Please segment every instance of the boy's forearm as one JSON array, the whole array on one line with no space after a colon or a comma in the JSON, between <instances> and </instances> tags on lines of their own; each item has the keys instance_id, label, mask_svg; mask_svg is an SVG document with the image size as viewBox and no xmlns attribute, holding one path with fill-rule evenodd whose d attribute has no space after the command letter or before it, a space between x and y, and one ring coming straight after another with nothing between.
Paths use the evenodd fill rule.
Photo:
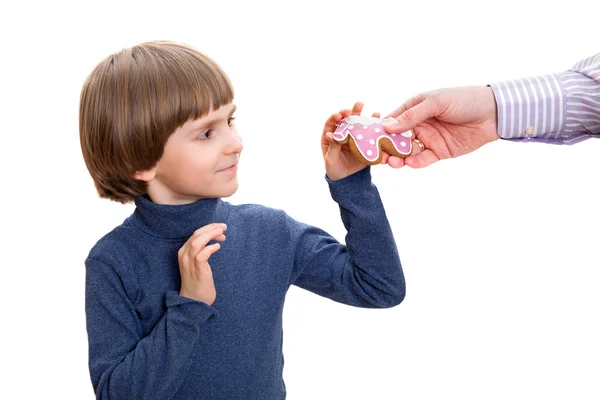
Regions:
<instances>
[{"instance_id":1,"label":"boy's forearm","mask_svg":"<svg viewBox=\"0 0 600 400\"><path fill-rule=\"evenodd\" d=\"M384 307L397 305L404 299L405 291L405 281L394 237L377 189L371 182L370 167L349 177L344 181L330 183L330 189L333 199L339 204L341 217L347 231L346 240L346 246L348 250L348 263L352 270L348 272L348 278L356 280L357 284L371 300L375 306Z\"/></svg>"},{"instance_id":2,"label":"boy's forearm","mask_svg":"<svg viewBox=\"0 0 600 400\"><path fill-rule=\"evenodd\" d=\"M290 252L295 254L291 283L310 291L338 302L359 307L372 308L390 307L398 304L403 300L405 291L404 278L394 239L377 190L370 182L370 169L368 168L335 182L329 181L332 197L340 206L342 220L347 230L346 245L341 244L329 234L318 228L303 224L287 217L288 230L292 247Z\"/></svg>"}]
</instances>

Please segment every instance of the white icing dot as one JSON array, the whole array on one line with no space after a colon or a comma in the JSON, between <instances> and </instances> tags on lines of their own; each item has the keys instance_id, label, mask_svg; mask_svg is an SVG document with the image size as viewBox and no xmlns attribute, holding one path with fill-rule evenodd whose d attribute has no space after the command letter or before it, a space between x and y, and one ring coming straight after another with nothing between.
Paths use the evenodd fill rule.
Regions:
<instances>
[{"instance_id":1,"label":"white icing dot","mask_svg":"<svg viewBox=\"0 0 600 400\"><path fill-rule=\"evenodd\" d=\"M406 146L406 142L403 141L400 143L402 147L405 147Z\"/></svg>"},{"instance_id":2,"label":"white icing dot","mask_svg":"<svg viewBox=\"0 0 600 400\"><path fill-rule=\"evenodd\" d=\"M363 136L361 135L357 135L357 140L362 140L363 138Z\"/></svg>"},{"instance_id":3,"label":"white icing dot","mask_svg":"<svg viewBox=\"0 0 600 400\"><path fill-rule=\"evenodd\" d=\"M373 152L370 150L368 150L367 153L368 156L372 156Z\"/></svg>"},{"instance_id":4,"label":"white icing dot","mask_svg":"<svg viewBox=\"0 0 600 400\"><path fill-rule=\"evenodd\" d=\"M405 132L401 134L403 136L408 138L412 137L412 132L410 131L406 132Z\"/></svg>"},{"instance_id":5,"label":"white icing dot","mask_svg":"<svg viewBox=\"0 0 600 400\"><path fill-rule=\"evenodd\" d=\"M375 141L373 140L369 140L369 144L374 145L375 143Z\"/></svg>"},{"instance_id":6,"label":"white icing dot","mask_svg":"<svg viewBox=\"0 0 600 400\"><path fill-rule=\"evenodd\" d=\"M348 128L348 129L352 129L355 127L353 125L349 125Z\"/></svg>"},{"instance_id":7,"label":"white icing dot","mask_svg":"<svg viewBox=\"0 0 600 400\"><path fill-rule=\"evenodd\" d=\"M363 126L362 125L363 129L368 129L368 126L364 125Z\"/></svg>"},{"instance_id":8,"label":"white icing dot","mask_svg":"<svg viewBox=\"0 0 600 400\"><path fill-rule=\"evenodd\" d=\"M391 136L394 137L397 135L394 133L392 133Z\"/></svg>"},{"instance_id":9,"label":"white icing dot","mask_svg":"<svg viewBox=\"0 0 600 400\"><path fill-rule=\"evenodd\" d=\"M378 132L379 134L380 130L379 128L375 128L374 130L377 134Z\"/></svg>"}]
</instances>

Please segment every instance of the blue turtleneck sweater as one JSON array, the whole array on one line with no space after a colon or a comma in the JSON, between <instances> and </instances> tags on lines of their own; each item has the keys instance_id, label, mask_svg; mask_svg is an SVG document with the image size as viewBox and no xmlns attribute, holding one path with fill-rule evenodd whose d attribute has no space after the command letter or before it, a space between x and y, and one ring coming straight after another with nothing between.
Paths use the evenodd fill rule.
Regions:
<instances>
[{"instance_id":1,"label":"blue turtleneck sweater","mask_svg":"<svg viewBox=\"0 0 600 400\"><path fill-rule=\"evenodd\" d=\"M92 383L98 399L178 399L284 399L286 394L283 378L282 329L282 311L287 290L292 284L339 302L359 307L379 308L396 306L404 299L405 283L395 242L376 187L371 182L369 167L339 181L328 181L333 199L339 204L342 220L347 231L345 246L323 231L296 221L281 211L257 205L232 205L219 199L205 199L184 205L159 205L142 196L135 199L136 209L124 222L98 241L86 260L86 313L89 344L89 365ZM227 239L210 259L217 296L212 306L179 295L180 279L177 252L196 229L213 222L227 223Z\"/></svg>"}]
</instances>

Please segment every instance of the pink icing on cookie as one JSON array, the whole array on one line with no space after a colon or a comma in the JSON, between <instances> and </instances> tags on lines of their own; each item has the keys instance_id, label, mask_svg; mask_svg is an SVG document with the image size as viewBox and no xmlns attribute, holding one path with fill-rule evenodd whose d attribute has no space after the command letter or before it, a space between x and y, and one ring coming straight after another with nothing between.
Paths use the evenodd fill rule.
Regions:
<instances>
[{"instance_id":1,"label":"pink icing on cookie","mask_svg":"<svg viewBox=\"0 0 600 400\"><path fill-rule=\"evenodd\" d=\"M383 127L383 120L375 117L350 116L338 122L333 137L337 142L345 142L348 135L353 140L362 156L369 162L374 162L380 157L380 141L384 138L389 139L393 144L395 149L402 155L409 155L412 151L412 145L411 140L412 136L412 132L408 131L401 134L389 134Z\"/></svg>"}]
</instances>

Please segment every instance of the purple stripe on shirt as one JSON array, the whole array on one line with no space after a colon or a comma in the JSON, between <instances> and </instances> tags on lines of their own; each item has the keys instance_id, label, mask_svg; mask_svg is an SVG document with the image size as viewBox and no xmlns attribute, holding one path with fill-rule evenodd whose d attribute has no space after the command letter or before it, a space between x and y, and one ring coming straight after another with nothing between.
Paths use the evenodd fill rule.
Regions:
<instances>
[{"instance_id":1,"label":"purple stripe on shirt","mask_svg":"<svg viewBox=\"0 0 600 400\"><path fill-rule=\"evenodd\" d=\"M600 53L579 62L569 71L558 74L539 76L490 84L496 97L498 113L498 133L502 138L516 140L523 139L527 140L570 144L578 142L600 132ZM533 134L527 132L527 126L535 129Z\"/></svg>"},{"instance_id":2,"label":"purple stripe on shirt","mask_svg":"<svg viewBox=\"0 0 600 400\"><path fill-rule=\"evenodd\" d=\"M519 116L515 130L518 133L521 129L530 125L531 113L531 105L529 99L529 95L527 92L526 88L522 85L515 83L515 91L520 99L520 103L518 108Z\"/></svg>"},{"instance_id":3,"label":"purple stripe on shirt","mask_svg":"<svg viewBox=\"0 0 600 400\"><path fill-rule=\"evenodd\" d=\"M506 85L507 90L505 91L508 101L507 107L509 111L507 114L507 134L511 137L515 137L515 123L516 119L515 117L516 113L515 100L516 96L515 96L510 89L511 83L507 80Z\"/></svg>"},{"instance_id":4,"label":"purple stripe on shirt","mask_svg":"<svg viewBox=\"0 0 600 400\"><path fill-rule=\"evenodd\" d=\"M541 124L542 114L539 108L541 92L536 89L534 82L532 78L525 78L526 84L524 87L531 95L532 102L531 106L532 110L532 116L530 124L528 126L536 127L540 127ZM532 136L539 136L540 132L535 130Z\"/></svg>"},{"instance_id":5,"label":"purple stripe on shirt","mask_svg":"<svg viewBox=\"0 0 600 400\"><path fill-rule=\"evenodd\" d=\"M522 125L522 118L523 120L521 106L523 104L523 100L520 94L517 89L517 87L513 81L510 81L510 85L513 89L509 91L509 99L512 95L513 100L513 104L512 108L514 112L513 122L511 125L511 131L513 136L516 136Z\"/></svg>"},{"instance_id":6,"label":"purple stripe on shirt","mask_svg":"<svg viewBox=\"0 0 600 400\"><path fill-rule=\"evenodd\" d=\"M559 138L561 132L564 126L566 119L566 107L564 99L565 98L565 94L556 76L552 75L552 79L555 90L556 88L557 98L557 107L558 123L556 131L556 138Z\"/></svg>"}]
</instances>

